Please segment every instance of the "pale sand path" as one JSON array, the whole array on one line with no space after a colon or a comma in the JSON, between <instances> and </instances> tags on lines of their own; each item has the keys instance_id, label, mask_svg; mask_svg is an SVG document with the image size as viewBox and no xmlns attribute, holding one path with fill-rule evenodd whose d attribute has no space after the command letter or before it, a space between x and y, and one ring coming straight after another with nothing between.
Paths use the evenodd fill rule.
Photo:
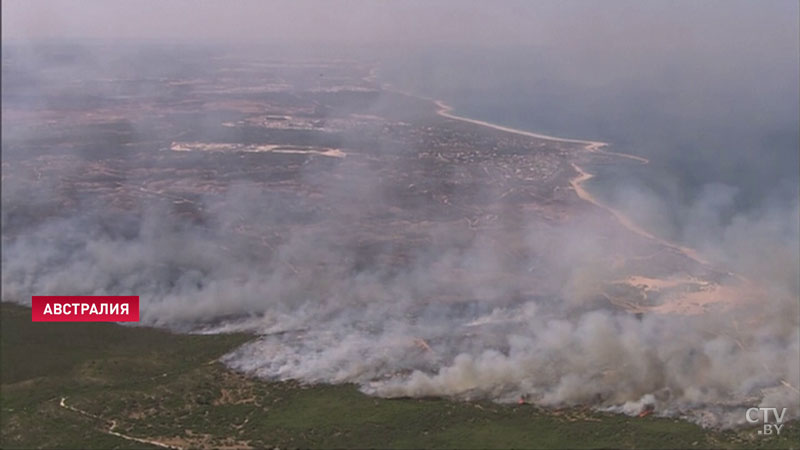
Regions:
<instances>
[{"instance_id":1,"label":"pale sand path","mask_svg":"<svg viewBox=\"0 0 800 450\"><path fill-rule=\"evenodd\" d=\"M108 434L119 437L123 439L138 443L147 444L169 449L180 450L181 447L153 440L143 438L139 438L114 431L117 425L117 420L108 420L84 410L78 408L67 404L66 401L66 397L62 397L60 401L59 406L63 408L94 419L104 421L110 424L109 429L103 431Z\"/></svg>"}]
</instances>

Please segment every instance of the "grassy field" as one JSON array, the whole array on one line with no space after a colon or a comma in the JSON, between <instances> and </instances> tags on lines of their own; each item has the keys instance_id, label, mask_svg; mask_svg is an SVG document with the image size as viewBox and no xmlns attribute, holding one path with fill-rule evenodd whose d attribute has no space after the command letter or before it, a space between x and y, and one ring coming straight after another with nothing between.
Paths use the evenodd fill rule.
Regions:
<instances>
[{"instance_id":1,"label":"grassy field","mask_svg":"<svg viewBox=\"0 0 800 450\"><path fill-rule=\"evenodd\" d=\"M683 421L650 417L640 418L593 413L582 409L547 411L528 405L503 406L491 403L468 403L437 399L380 399L364 396L354 386L304 385L290 382L268 382L252 379L230 371L215 361L218 357L252 337L245 335L175 335L164 331L97 323L31 323L29 308L2 303L2 351L0 355L2 448L142 448L155 447L133 439L148 439L177 447L244 447L411 448L430 447L453 448L753 448L798 448L800 429L795 422L787 425L779 438L762 438L752 429L729 432L710 432Z\"/></svg>"}]
</instances>

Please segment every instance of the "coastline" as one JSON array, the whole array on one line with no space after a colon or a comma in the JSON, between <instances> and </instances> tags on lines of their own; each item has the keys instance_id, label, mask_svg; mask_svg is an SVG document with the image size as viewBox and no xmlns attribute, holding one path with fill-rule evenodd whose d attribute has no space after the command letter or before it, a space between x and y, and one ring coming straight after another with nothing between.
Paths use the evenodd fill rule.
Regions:
<instances>
[{"instance_id":1,"label":"coastline","mask_svg":"<svg viewBox=\"0 0 800 450\"><path fill-rule=\"evenodd\" d=\"M579 198L607 211L624 227L637 234L674 250L703 265L711 264L701 256L697 250L667 241L652 234L641 227L623 213L601 202L590 193L583 185L587 181L595 176L574 163L570 164L579 174L570 180L570 184ZM437 108L437 115L444 117L519 135L557 142L580 144L584 144L584 150L590 153L600 154L634 160L642 164L649 164L649 160L640 156L602 150L610 144L605 142L559 137L531 132L458 115L453 113L453 108L442 100L426 99L433 102Z\"/></svg>"}]
</instances>

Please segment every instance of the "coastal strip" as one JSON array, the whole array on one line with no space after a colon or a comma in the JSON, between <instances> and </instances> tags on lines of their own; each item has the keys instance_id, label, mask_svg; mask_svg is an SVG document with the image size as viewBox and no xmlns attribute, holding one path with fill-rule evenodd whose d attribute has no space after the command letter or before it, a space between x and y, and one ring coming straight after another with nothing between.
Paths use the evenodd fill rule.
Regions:
<instances>
[{"instance_id":1,"label":"coastal strip","mask_svg":"<svg viewBox=\"0 0 800 450\"><path fill-rule=\"evenodd\" d=\"M698 252L694 249L669 242L644 230L621 212L601 202L589 193L583 184L594 176L575 164L571 162L573 168L578 172L578 176L570 180L570 184L579 198L605 210L612 214L619 223L634 233L672 249L703 265L709 265L708 261L701 257ZM648 164L650 160L638 156L601 150L609 144L604 142L559 137L525 131L488 122L457 115L453 113L453 108L442 101L431 99L437 107L437 114L444 117L490 128L506 132L550 141L567 143L582 144L585 150L591 153L600 154L634 160L642 164Z\"/></svg>"}]
</instances>

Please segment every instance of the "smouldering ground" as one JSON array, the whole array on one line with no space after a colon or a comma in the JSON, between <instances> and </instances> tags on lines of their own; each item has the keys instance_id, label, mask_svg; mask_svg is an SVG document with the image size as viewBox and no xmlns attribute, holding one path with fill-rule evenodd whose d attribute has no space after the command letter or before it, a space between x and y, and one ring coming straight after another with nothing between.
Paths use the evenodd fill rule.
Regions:
<instances>
[{"instance_id":1,"label":"smouldering ground","mask_svg":"<svg viewBox=\"0 0 800 450\"><path fill-rule=\"evenodd\" d=\"M147 446L108 433L109 428L128 437L147 439L182 448L256 447L371 448L705 448L793 448L800 438L800 429L795 422L787 425L780 438L761 438L753 428L726 432L709 431L683 421L650 417L639 418L590 412L583 409L544 410L528 405L503 406L485 402L473 403L434 399L379 399L362 395L353 385L306 385L257 380L234 373L215 361L219 356L251 338L246 335L177 335L153 329L124 327L111 324L61 324L31 323L29 308L2 303L2 441L2 448L126 448Z\"/></svg>"}]
</instances>

